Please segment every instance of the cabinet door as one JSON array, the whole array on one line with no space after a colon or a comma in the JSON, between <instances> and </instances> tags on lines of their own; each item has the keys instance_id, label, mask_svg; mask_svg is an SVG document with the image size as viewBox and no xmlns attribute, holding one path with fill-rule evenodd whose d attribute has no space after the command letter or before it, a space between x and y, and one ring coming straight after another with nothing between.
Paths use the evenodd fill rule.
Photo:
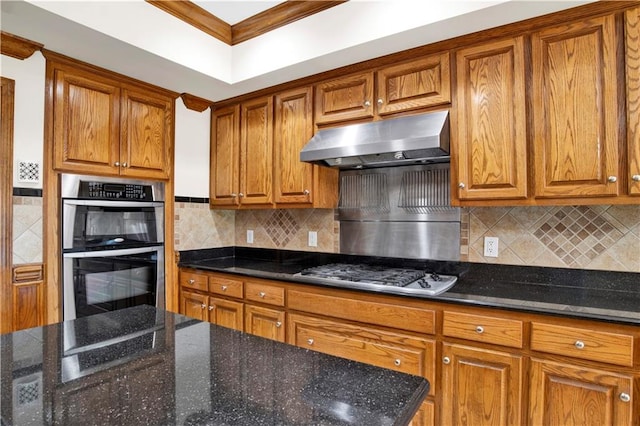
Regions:
<instances>
[{"instance_id":1,"label":"cabinet door","mask_svg":"<svg viewBox=\"0 0 640 426\"><path fill-rule=\"evenodd\" d=\"M44 296L43 281L32 281L34 282L15 283L12 285L13 297L13 321L12 330L15 331L33 327L44 325Z\"/></svg>"},{"instance_id":2,"label":"cabinet door","mask_svg":"<svg viewBox=\"0 0 640 426\"><path fill-rule=\"evenodd\" d=\"M243 303L219 298L209 297L209 321L217 325L241 331L243 331Z\"/></svg>"},{"instance_id":3,"label":"cabinet door","mask_svg":"<svg viewBox=\"0 0 640 426\"><path fill-rule=\"evenodd\" d=\"M441 424L505 425L522 425L522 396L523 392L522 357L507 353L443 343L442 391Z\"/></svg>"},{"instance_id":4,"label":"cabinet door","mask_svg":"<svg viewBox=\"0 0 640 426\"><path fill-rule=\"evenodd\" d=\"M285 338L285 329L284 325L285 315L283 311L246 304L245 307L245 332L266 338L279 341L284 342Z\"/></svg>"},{"instance_id":5,"label":"cabinet door","mask_svg":"<svg viewBox=\"0 0 640 426\"><path fill-rule=\"evenodd\" d=\"M596 426L616 425L620 426L633 424L632 410L633 404L631 400L633 381L631 377L613 374L602 371L533 359L531 363L531 370L529 423L533 425Z\"/></svg>"},{"instance_id":6,"label":"cabinet door","mask_svg":"<svg viewBox=\"0 0 640 426\"><path fill-rule=\"evenodd\" d=\"M309 204L313 202L313 165L300 161L300 152L303 147L311 138L313 134L312 109L312 91L311 86L278 94L275 98L275 128L274 149L275 203L304 203Z\"/></svg>"},{"instance_id":7,"label":"cabinet door","mask_svg":"<svg viewBox=\"0 0 640 426\"><path fill-rule=\"evenodd\" d=\"M626 11L625 17L626 48L626 72L627 94L627 132L629 179L629 195L640 196L640 6Z\"/></svg>"},{"instance_id":8,"label":"cabinet door","mask_svg":"<svg viewBox=\"0 0 640 426\"><path fill-rule=\"evenodd\" d=\"M126 87L122 91L121 116L120 174L133 177L167 179L170 175L170 170L172 166L171 156L173 133L173 100L149 91L131 87Z\"/></svg>"},{"instance_id":9,"label":"cabinet door","mask_svg":"<svg viewBox=\"0 0 640 426\"><path fill-rule=\"evenodd\" d=\"M618 141L617 131L619 127L617 85L618 80L615 23L614 16L605 16L539 31L532 36L533 78L533 103L535 182L535 196L540 197L581 197L612 196L619 194Z\"/></svg>"},{"instance_id":10,"label":"cabinet door","mask_svg":"<svg viewBox=\"0 0 640 426\"><path fill-rule=\"evenodd\" d=\"M433 401L425 400L420 407L417 413L415 414L410 423L409 426L435 426L435 420L434 416L435 412L435 407Z\"/></svg>"},{"instance_id":11,"label":"cabinet door","mask_svg":"<svg viewBox=\"0 0 640 426\"><path fill-rule=\"evenodd\" d=\"M208 320L207 308L208 306L208 296L190 292L182 290L180 297L180 313L184 315L204 321Z\"/></svg>"},{"instance_id":12,"label":"cabinet door","mask_svg":"<svg viewBox=\"0 0 640 426\"><path fill-rule=\"evenodd\" d=\"M241 107L240 184L240 203L244 205L263 204L270 204L273 200L272 193L273 179L273 102L271 96L243 103Z\"/></svg>"},{"instance_id":13,"label":"cabinet door","mask_svg":"<svg viewBox=\"0 0 640 426\"><path fill-rule=\"evenodd\" d=\"M457 155L458 177L458 195L460 200L511 198L525 198L527 194L527 146L525 104L525 84L524 41L523 36L460 50L456 53L457 76L457 118L455 146L454 151Z\"/></svg>"},{"instance_id":14,"label":"cabinet door","mask_svg":"<svg viewBox=\"0 0 640 426\"><path fill-rule=\"evenodd\" d=\"M450 88L449 52L427 57L414 61L385 68L377 72L377 96L376 103L377 113L381 115L406 111L435 105L446 104L451 101Z\"/></svg>"},{"instance_id":15,"label":"cabinet door","mask_svg":"<svg viewBox=\"0 0 640 426\"><path fill-rule=\"evenodd\" d=\"M119 167L115 164L119 161L120 97L120 90L114 81L77 70L73 70L62 67L53 70L53 119L54 169L61 171L96 174L119 174Z\"/></svg>"},{"instance_id":16,"label":"cabinet door","mask_svg":"<svg viewBox=\"0 0 640 426\"><path fill-rule=\"evenodd\" d=\"M354 75L318 84L315 89L315 124L322 124L348 120L360 119L373 117L373 72L360 74Z\"/></svg>"},{"instance_id":17,"label":"cabinet door","mask_svg":"<svg viewBox=\"0 0 640 426\"><path fill-rule=\"evenodd\" d=\"M238 206L239 180L240 136L240 108L238 104L220 109L214 110L211 117L210 178L210 207L223 206Z\"/></svg>"}]
</instances>

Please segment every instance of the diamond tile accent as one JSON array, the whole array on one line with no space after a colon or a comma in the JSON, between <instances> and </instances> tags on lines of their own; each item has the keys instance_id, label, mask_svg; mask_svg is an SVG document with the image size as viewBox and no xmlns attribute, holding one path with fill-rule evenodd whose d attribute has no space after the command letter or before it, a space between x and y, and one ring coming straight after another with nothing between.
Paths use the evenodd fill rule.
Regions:
<instances>
[{"instance_id":1,"label":"diamond tile accent","mask_svg":"<svg viewBox=\"0 0 640 426\"><path fill-rule=\"evenodd\" d=\"M296 233L300 230L300 226L292 215L286 210L274 210L264 223L264 227L269 237L270 237L277 247L285 247Z\"/></svg>"},{"instance_id":2,"label":"diamond tile accent","mask_svg":"<svg viewBox=\"0 0 640 426\"><path fill-rule=\"evenodd\" d=\"M569 206L560 208L552 215L547 218L532 234L545 245L568 266L581 266L608 250L620 237L620 232L602 216L594 212L589 206Z\"/></svg>"}]
</instances>

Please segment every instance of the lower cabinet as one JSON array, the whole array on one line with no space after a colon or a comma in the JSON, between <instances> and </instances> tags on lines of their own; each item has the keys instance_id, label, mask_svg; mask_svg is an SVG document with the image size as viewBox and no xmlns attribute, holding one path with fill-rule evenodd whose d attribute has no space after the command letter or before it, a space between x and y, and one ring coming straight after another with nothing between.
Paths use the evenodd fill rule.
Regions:
<instances>
[{"instance_id":1,"label":"lower cabinet","mask_svg":"<svg viewBox=\"0 0 640 426\"><path fill-rule=\"evenodd\" d=\"M534 425L592 426L629 425L638 424L639 419L633 416L633 380L631 376L615 374L597 369L578 367L566 364L537 359L532 359L530 369L531 381L530 385L529 424Z\"/></svg>"},{"instance_id":2,"label":"lower cabinet","mask_svg":"<svg viewBox=\"0 0 640 426\"><path fill-rule=\"evenodd\" d=\"M208 313L207 309L208 303L208 296L182 290L180 297L180 305L179 312L183 315L204 321L208 321Z\"/></svg>"},{"instance_id":3,"label":"lower cabinet","mask_svg":"<svg viewBox=\"0 0 640 426\"><path fill-rule=\"evenodd\" d=\"M285 342L285 329L284 325L285 319L285 312L281 310L246 304L245 307L245 332L266 338L282 342Z\"/></svg>"},{"instance_id":4,"label":"lower cabinet","mask_svg":"<svg viewBox=\"0 0 640 426\"><path fill-rule=\"evenodd\" d=\"M453 344L444 343L443 348L441 425L469 424L476 425L522 425L523 365L522 357L503 352Z\"/></svg>"},{"instance_id":5,"label":"lower cabinet","mask_svg":"<svg viewBox=\"0 0 640 426\"><path fill-rule=\"evenodd\" d=\"M209 297L209 304L208 308L209 314L209 322L225 327L234 329L239 331L243 331L243 320L244 304L241 302L217 298L213 297Z\"/></svg>"}]
</instances>

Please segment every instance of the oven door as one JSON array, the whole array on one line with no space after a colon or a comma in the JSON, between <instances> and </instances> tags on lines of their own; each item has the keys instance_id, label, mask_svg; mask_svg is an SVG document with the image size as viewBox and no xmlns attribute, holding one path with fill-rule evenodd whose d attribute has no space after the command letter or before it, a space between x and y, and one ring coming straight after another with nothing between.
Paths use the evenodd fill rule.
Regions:
<instances>
[{"instance_id":1,"label":"oven door","mask_svg":"<svg viewBox=\"0 0 640 426\"><path fill-rule=\"evenodd\" d=\"M64 320L68 320L144 304L164 308L164 250L162 246L83 252L63 253L64 301Z\"/></svg>"}]
</instances>

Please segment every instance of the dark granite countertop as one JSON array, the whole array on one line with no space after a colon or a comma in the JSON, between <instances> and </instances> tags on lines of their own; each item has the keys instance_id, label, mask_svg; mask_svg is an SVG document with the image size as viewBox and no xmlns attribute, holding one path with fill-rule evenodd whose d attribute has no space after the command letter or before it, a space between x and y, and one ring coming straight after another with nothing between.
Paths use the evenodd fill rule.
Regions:
<instances>
[{"instance_id":1,"label":"dark granite countertop","mask_svg":"<svg viewBox=\"0 0 640 426\"><path fill-rule=\"evenodd\" d=\"M233 273L248 276L339 288L350 288L342 284L330 284L295 274L306 268L329 263L363 263L399 267L420 268L430 272L458 276L458 281L452 289L438 296L415 295L401 295L397 297L420 297L445 302L542 313L631 324L640 324L640 273L603 271L539 267L389 258L294 251L232 247L185 251L180 253L180 266L220 272Z\"/></svg>"},{"instance_id":2,"label":"dark granite countertop","mask_svg":"<svg viewBox=\"0 0 640 426\"><path fill-rule=\"evenodd\" d=\"M1 365L1 425L221 425L407 425L428 393L429 385L426 379L327 355L239 332L146 306L140 306L51 325L0 335Z\"/></svg>"}]
</instances>

